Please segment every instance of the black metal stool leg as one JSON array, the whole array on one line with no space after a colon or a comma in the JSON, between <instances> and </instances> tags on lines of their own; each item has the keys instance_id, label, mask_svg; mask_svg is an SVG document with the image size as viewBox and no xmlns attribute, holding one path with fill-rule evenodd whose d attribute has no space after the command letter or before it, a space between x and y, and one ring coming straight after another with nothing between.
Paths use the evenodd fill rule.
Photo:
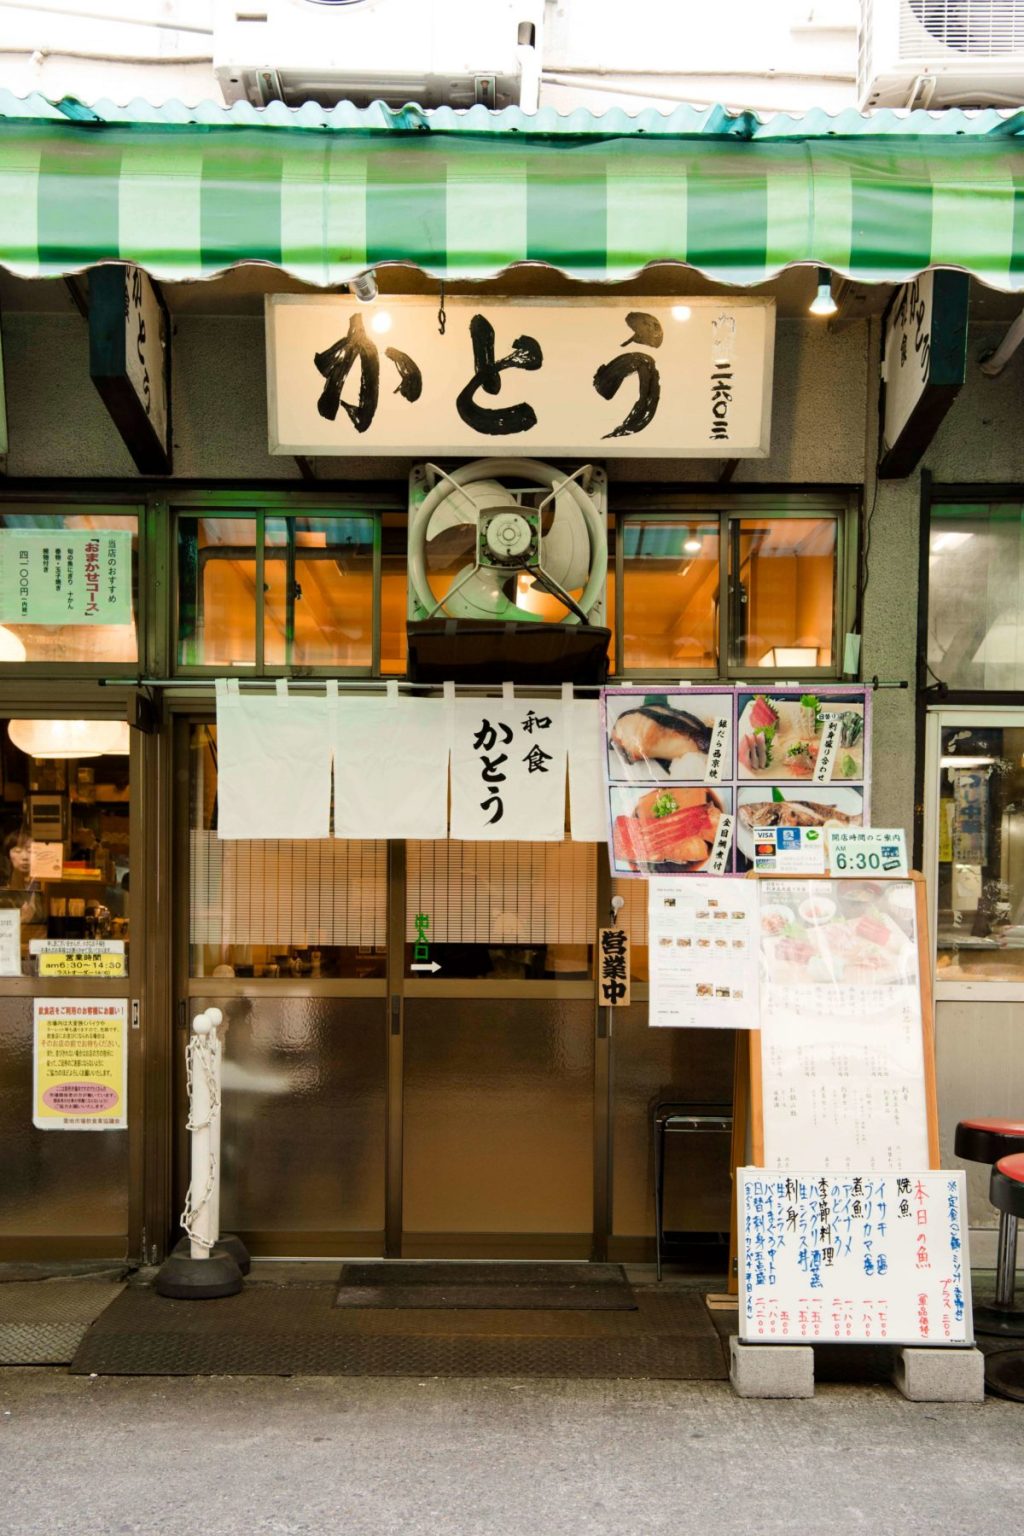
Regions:
<instances>
[{"instance_id":1,"label":"black metal stool leg","mask_svg":"<svg viewBox=\"0 0 1024 1536\"><path fill-rule=\"evenodd\" d=\"M1024 1310L1014 1308L1018 1218L1005 1211L999 1217L995 1294L993 1304L976 1307L974 1311L975 1332L988 1336L1024 1338Z\"/></svg>"}]
</instances>

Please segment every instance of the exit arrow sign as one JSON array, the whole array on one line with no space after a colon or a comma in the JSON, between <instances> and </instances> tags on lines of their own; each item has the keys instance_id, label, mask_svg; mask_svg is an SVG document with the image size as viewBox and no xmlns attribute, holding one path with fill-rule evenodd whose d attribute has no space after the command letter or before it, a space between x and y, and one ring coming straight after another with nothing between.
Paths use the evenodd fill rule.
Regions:
<instances>
[{"instance_id":1,"label":"exit arrow sign","mask_svg":"<svg viewBox=\"0 0 1024 1536\"><path fill-rule=\"evenodd\" d=\"M409 967L413 971L426 971L434 973L438 972L442 968L435 960L428 963L414 963Z\"/></svg>"}]
</instances>

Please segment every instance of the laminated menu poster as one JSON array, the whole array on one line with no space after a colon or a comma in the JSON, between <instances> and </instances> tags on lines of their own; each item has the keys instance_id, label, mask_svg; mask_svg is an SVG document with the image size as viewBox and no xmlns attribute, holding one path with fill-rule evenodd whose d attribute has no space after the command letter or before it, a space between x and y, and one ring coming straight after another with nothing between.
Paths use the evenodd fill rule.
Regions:
<instances>
[{"instance_id":1,"label":"laminated menu poster","mask_svg":"<svg viewBox=\"0 0 1024 1536\"><path fill-rule=\"evenodd\" d=\"M697 878L684 882L665 877L650 880L648 913L650 982L649 1021L651 1027L688 1028L757 1028L758 966L757 883L743 878Z\"/></svg>"},{"instance_id":2,"label":"laminated menu poster","mask_svg":"<svg viewBox=\"0 0 1024 1536\"><path fill-rule=\"evenodd\" d=\"M814 691L770 686L759 692L744 684L732 689L719 687L609 688L602 695L611 861L615 877L743 872L753 867L758 843L771 828L794 828L823 833L828 827L861 827L867 823L870 773L870 694L864 687L819 687Z\"/></svg>"},{"instance_id":3,"label":"laminated menu poster","mask_svg":"<svg viewBox=\"0 0 1024 1536\"><path fill-rule=\"evenodd\" d=\"M890 1173L854 1169L837 1175L819 1167L813 1171L745 1168L738 1170L738 1240L740 1287L740 1338L749 1342L800 1343L825 1342L936 1345L970 1344L973 1338L965 1183L963 1171L916 1171L900 1165Z\"/></svg>"},{"instance_id":4,"label":"laminated menu poster","mask_svg":"<svg viewBox=\"0 0 1024 1536\"><path fill-rule=\"evenodd\" d=\"M827 1172L855 1170L873 1172L929 1167L931 1161L929 1074L932 1069L930 1023L923 1000L915 880L760 879L760 1100L763 1116L763 1163L768 1167L787 1170L815 1165Z\"/></svg>"}]
</instances>

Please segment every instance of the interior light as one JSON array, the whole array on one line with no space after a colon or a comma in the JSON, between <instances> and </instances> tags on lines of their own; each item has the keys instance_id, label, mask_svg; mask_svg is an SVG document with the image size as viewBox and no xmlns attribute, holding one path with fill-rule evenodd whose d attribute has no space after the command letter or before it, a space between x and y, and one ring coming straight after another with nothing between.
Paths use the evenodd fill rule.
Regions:
<instances>
[{"instance_id":1,"label":"interior light","mask_svg":"<svg viewBox=\"0 0 1024 1536\"><path fill-rule=\"evenodd\" d=\"M758 664L765 667L783 667L787 668L814 667L818 666L819 647L799 646L797 647L776 647L767 651L761 658Z\"/></svg>"},{"instance_id":2,"label":"interior light","mask_svg":"<svg viewBox=\"0 0 1024 1536\"><path fill-rule=\"evenodd\" d=\"M691 307L685 304L676 304L671 307L671 314L673 319L680 322L688 321L691 317L692 313Z\"/></svg>"},{"instance_id":3,"label":"interior light","mask_svg":"<svg viewBox=\"0 0 1024 1536\"><path fill-rule=\"evenodd\" d=\"M702 549L702 539L696 534L694 530L690 529L687 537L683 545L684 553L691 555L696 555L700 553Z\"/></svg>"},{"instance_id":4,"label":"interior light","mask_svg":"<svg viewBox=\"0 0 1024 1536\"><path fill-rule=\"evenodd\" d=\"M360 303L369 303L376 299L378 292L377 280L373 269L369 269L350 280L349 286L351 291Z\"/></svg>"},{"instance_id":5,"label":"interior light","mask_svg":"<svg viewBox=\"0 0 1024 1536\"><path fill-rule=\"evenodd\" d=\"M392 326L392 318L389 311L382 309L375 312L371 321L371 329L376 332L382 334L388 332Z\"/></svg>"},{"instance_id":6,"label":"interior light","mask_svg":"<svg viewBox=\"0 0 1024 1536\"><path fill-rule=\"evenodd\" d=\"M961 768L976 767L992 765L996 760L990 756L943 756L940 760L940 767L945 768Z\"/></svg>"},{"instance_id":7,"label":"interior light","mask_svg":"<svg viewBox=\"0 0 1024 1536\"><path fill-rule=\"evenodd\" d=\"M930 541L930 553L936 554L959 548L973 536L970 532L941 531L932 533Z\"/></svg>"},{"instance_id":8,"label":"interior light","mask_svg":"<svg viewBox=\"0 0 1024 1536\"><path fill-rule=\"evenodd\" d=\"M19 637L11 630L4 626L0 625L0 662L22 662L26 660L27 654L25 646Z\"/></svg>"},{"instance_id":9,"label":"interior light","mask_svg":"<svg viewBox=\"0 0 1024 1536\"><path fill-rule=\"evenodd\" d=\"M130 735L127 721L109 720L31 719L12 719L8 725L9 738L13 744L28 755L35 758L79 758L103 755L127 755L130 747Z\"/></svg>"},{"instance_id":10,"label":"interior light","mask_svg":"<svg viewBox=\"0 0 1024 1536\"><path fill-rule=\"evenodd\" d=\"M832 295L830 274L827 268L818 268L818 283L816 295L809 306L809 313L820 316L830 316L838 313L838 307Z\"/></svg>"}]
</instances>

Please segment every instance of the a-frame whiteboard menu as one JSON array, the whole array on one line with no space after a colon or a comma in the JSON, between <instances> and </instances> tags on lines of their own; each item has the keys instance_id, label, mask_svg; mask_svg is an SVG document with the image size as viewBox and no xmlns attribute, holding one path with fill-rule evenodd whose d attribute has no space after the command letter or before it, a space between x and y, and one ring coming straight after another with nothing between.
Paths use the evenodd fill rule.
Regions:
<instances>
[{"instance_id":1,"label":"a-frame whiteboard menu","mask_svg":"<svg viewBox=\"0 0 1024 1536\"><path fill-rule=\"evenodd\" d=\"M932 1013L925 935L923 879L892 880L767 878L759 879L761 943L760 1032L752 1034L753 1161L770 1169L875 1172L935 1168L938 1163Z\"/></svg>"}]
</instances>

